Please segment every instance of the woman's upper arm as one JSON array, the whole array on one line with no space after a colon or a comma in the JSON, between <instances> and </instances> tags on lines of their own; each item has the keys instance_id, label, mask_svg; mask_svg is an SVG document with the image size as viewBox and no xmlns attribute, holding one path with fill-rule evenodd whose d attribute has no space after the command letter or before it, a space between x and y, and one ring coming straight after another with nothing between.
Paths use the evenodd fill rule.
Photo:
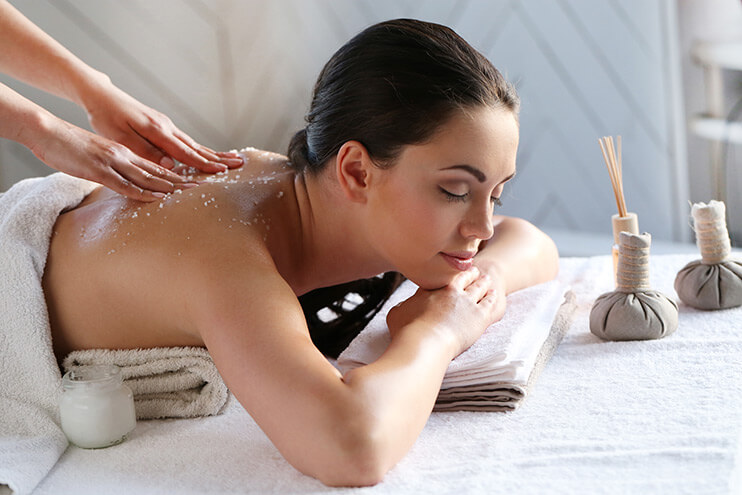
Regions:
<instances>
[{"instance_id":1,"label":"woman's upper arm","mask_svg":"<svg viewBox=\"0 0 742 495\"><path fill-rule=\"evenodd\" d=\"M300 304L287 283L270 267L252 267L250 274L235 274L209 288L203 287L202 301L194 315L203 340L229 389L287 459L301 471L317 476L318 468L337 461L332 439L337 437L340 415L352 404L340 374L314 346L309 335Z\"/></svg>"}]
</instances>

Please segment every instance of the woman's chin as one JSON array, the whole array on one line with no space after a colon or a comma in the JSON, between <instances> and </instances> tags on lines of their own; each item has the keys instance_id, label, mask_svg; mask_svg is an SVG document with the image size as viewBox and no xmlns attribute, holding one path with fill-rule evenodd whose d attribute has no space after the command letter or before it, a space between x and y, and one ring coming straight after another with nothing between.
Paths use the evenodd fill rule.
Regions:
<instances>
[{"instance_id":1,"label":"woman's chin","mask_svg":"<svg viewBox=\"0 0 742 495\"><path fill-rule=\"evenodd\" d=\"M442 274L437 276L426 275L424 276L409 276L402 274L420 288L426 290L434 290L442 288L448 285L454 278L455 274L447 275Z\"/></svg>"}]
</instances>

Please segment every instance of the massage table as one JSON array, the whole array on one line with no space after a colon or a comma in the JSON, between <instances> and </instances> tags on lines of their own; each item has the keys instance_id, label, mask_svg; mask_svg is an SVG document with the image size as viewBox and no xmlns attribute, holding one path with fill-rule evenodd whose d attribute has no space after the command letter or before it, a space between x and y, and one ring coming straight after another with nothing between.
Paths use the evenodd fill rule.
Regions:
<instances>
[{"instance_id":1,"label":"massage table","mask_svg":"<svg viewBox=\"0 0 742 495\"><path fill-rule=\"evenodd\" d=\"M675 333L658 341L604 342L589 332L588 315L596 296L613 289L612 259L608 256L584 258L561 258L559 278L569 283L577 299L577 309L568 332L518 410L507 412L434 412L414 446L377 486L358 489L328 487L291 467L235 399L230 399L223 414L207 418L141 421L123 444L100 450L85 450L70 445L34 494L103 494L302 493L321 494L478 493L547 494L595 493L608 494L715 494L742 493L742 308L705 313L679 303L679 327ZM678 301L672 283L678 270L698 255L653 255L650 266L651 286Z\"/></svg>"}]
</instances>

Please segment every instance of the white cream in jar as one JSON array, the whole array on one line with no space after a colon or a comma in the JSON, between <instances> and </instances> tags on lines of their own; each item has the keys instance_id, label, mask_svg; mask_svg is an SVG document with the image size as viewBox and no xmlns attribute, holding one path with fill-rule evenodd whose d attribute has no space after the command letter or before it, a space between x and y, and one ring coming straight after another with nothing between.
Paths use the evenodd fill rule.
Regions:
<instances>
[{"instance_id":1,"label":"white cream in jar","mask_svg":"<svg viewBox=\"0 0 742 495\"><path fill-rule=\"evenodd\" d=\"M60 416L62 428L70 442L82 448L102 448L117 444L123 441L136 425L136 417L132 392L130 388L123 383L120 368L112 365L96 365L83 367L67 372L62 379L63 391L60 403Z\"/></svg>"}]
</instances>

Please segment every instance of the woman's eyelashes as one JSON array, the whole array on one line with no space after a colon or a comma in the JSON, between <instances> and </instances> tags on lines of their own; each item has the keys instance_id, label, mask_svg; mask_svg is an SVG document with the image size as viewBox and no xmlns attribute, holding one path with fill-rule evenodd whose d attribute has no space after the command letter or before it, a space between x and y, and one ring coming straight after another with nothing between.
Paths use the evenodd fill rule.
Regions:
<instances>
[{"instance_id":1,"label":"woman's eyelashes","mask_svg":"<svg viewBox=\"0 0 742 495\"><path fill-rule=\"evenodd\" d=\"M444 194L447 199L452 202L463 202L467 200L470 195L470 191L462 194L455 194L449 191L442 187L439 187L440 191ZM501 207L502 205L500 198L495 197L491 197L490 200L493 205L493 212L496 207Z\"/></svg>"},{"instance_id":2,"label":"woman's eyelashes","mask_svg":"<svg viewBox=\"0 0 742 495\"><path fill-rule=\"evenodd\" d=\"M454 202L461 202L465 201L469 197L470 193L468 192L461 194L455 194L449 191L442 187L440 187L441 192L445 195L448 200Z\"/></svg>"}]
</instances>

